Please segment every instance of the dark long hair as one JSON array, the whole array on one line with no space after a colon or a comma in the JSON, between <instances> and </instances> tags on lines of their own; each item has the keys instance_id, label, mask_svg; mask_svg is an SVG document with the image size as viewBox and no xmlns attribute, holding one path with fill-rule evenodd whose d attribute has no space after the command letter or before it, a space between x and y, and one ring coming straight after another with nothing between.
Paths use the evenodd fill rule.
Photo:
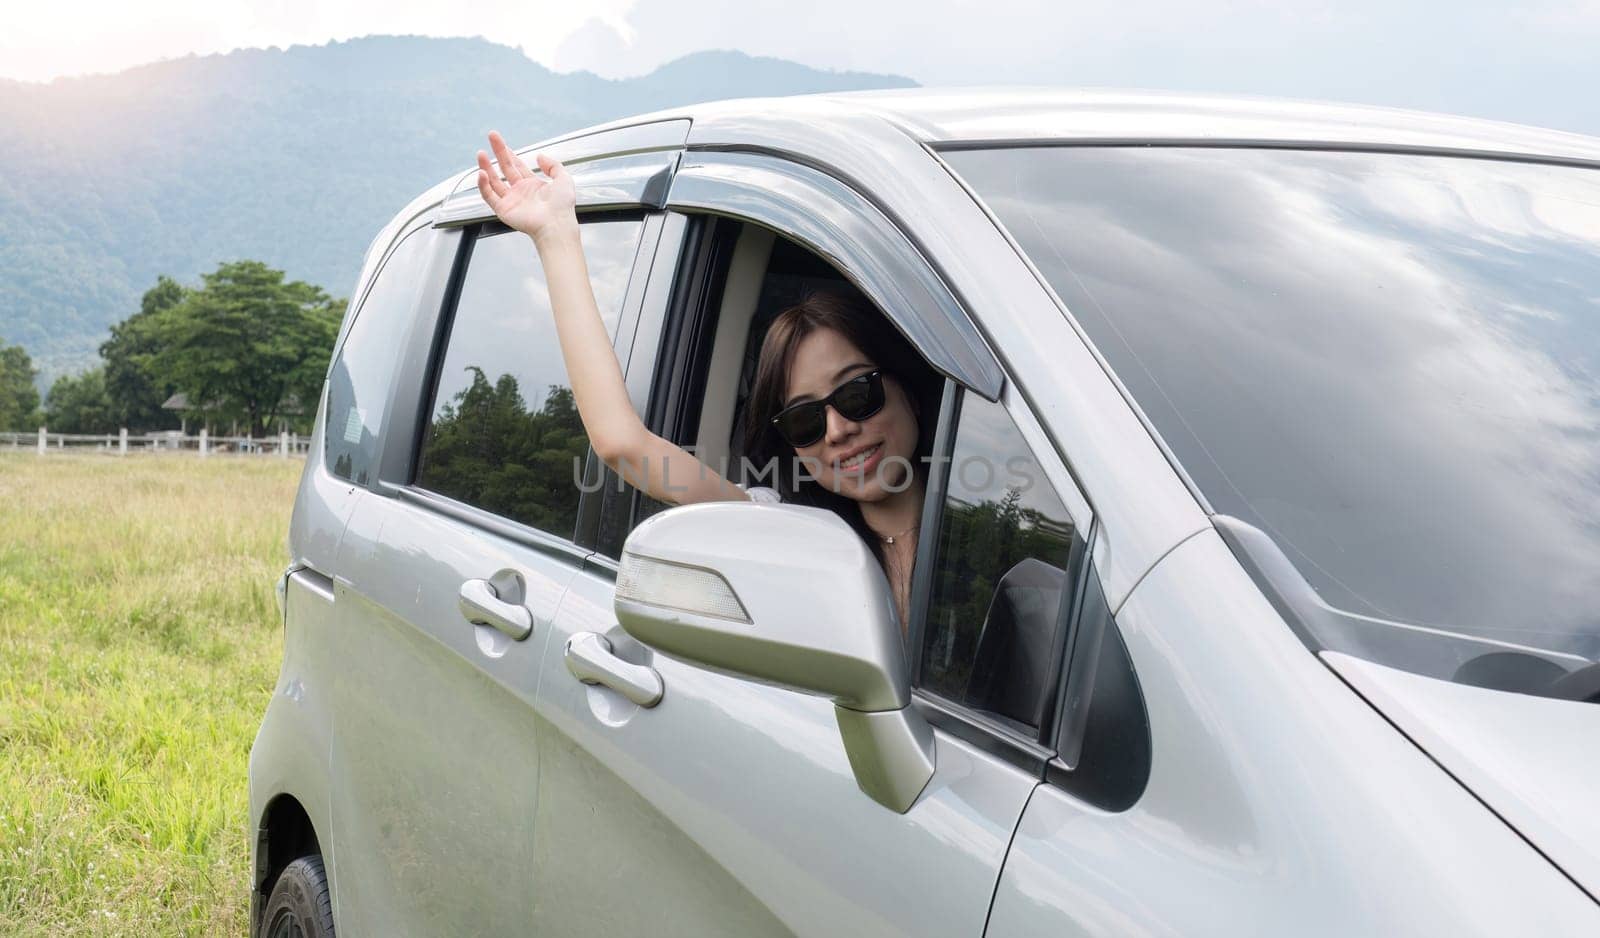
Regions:
<instances>
[{"instance_id":1,"label":"dark long hair","mask_svg":"<svg viewBox=\"0 0 1600 938\"><path fill-rule=\"evenodd\" d=\"M783 495L784 501L832 509L858 533L881 564L883 560L882 544L862 518L859 503L796 473L794 449L780 435L770 421L785 404L789 376L796 349L805 337L820 329L832 329L852 343L903 390L916 416L918 439L911 467L924 484L936 425L941 381L928 365L872 303L860 295L831 289L812 291L774 318L763 340L746 414L744 430L744 452L761 472L772 466L775 477L771 484Z\"/></svg>"}]
</instances>

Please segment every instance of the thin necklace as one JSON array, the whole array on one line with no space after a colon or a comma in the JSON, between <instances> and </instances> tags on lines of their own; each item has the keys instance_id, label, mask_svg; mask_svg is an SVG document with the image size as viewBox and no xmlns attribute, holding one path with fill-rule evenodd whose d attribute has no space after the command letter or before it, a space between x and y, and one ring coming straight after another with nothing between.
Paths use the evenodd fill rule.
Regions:
<instances>
[{"instance_id":1,"label":"thin necklace","mask_svg":"<svg viewBox=\"0 0 1600 938\"><path fill-rule=\"evenodd\" d=\"M921 524L917 524L897 534L885 536L880 534L877 535L886 545L893 545L897 539L902 538L911 533L918 530Z\"/></svg>"}]
</instances>

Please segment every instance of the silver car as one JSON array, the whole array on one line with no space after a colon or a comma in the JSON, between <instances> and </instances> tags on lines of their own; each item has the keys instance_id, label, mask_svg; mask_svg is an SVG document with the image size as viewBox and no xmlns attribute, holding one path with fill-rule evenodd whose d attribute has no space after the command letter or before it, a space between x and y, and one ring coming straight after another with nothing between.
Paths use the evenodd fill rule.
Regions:
<instances>
[{"instance_id":1,"label":"silver car","mask_svg":"<svg viewBox=\"0 0 1600 938\"><path fill-rule=\"evenodd\" d=\"M1463 936L1600 935L1600 139L1382 109L1151 95L921 90L723 102L640 116L539 145L572 169L593 287L634 404L652 430L748 483L737 427L766 322L807 288L847 282L880 307L944 382L906 636L893 616L883 576L848 525L825 510L785 504L709 503L662 510L593 457L571 397L536 253L492 217L469 170L421 194L373 240L331 367L290 530L283 668L250 757L255 926L259 933L368 935Z\"/></svg>"}]
</instances>

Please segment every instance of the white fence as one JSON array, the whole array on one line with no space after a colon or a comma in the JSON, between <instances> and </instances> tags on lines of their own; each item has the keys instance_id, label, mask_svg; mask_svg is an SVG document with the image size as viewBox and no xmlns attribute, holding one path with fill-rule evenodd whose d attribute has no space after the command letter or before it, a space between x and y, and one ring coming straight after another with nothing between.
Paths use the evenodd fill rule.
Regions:
<instances>
[{"instance_id":1,"label":"white fence","mask_svg":"<svg viewBox=\"0 0 1600 938\"><path fill-rule=\"evenodd\" d=\"M40 456L69 451L92 451L125 456L131 453L187 452L203 458L218 454L272 455L282 458L306 453L310 438L286 432L271 437L212 436L204 429L197 435L186 435L178 430L134 435L123 429L118 434L98 435L53 433L42 427L35 433L0 432L0 449L11 450L34 449Z\"/></svg>"}]
</instances>

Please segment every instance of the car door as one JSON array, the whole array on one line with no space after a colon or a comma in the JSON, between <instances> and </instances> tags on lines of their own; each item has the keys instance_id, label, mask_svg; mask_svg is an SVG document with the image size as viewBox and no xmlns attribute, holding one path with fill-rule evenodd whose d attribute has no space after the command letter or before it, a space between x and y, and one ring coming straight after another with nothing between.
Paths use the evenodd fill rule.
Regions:
<instances>
[{"instance_id":1,"label":"car door","mask_svg":"<svg viewBox=\"0 0 1600 938\"><path fill-rule=\"evenodd\" d=\"M555 336L542 270L529 240L489 220L423 233L446 246L417 293L414 334L406 344L386 417L378 420L359 399L341 403L329 417L330 437L361 441L364 425L382 425L381 456L367 455L371 470L330 455L330 465L369 484L341 540L335 581L340 679L333 692L332 847L338 928L354 935L525 935L535 894L524 874L532 867L540 771L532 708L549 622L588 549L575 544L580 491L576 483L588 452ZM638 212L583 216L582 238L602 317L614 338L625 315L635 265L648 256L660 223ZM353 331L344 356L354 358L364 336Z\"/></svg>"},{"instance_id":2,"label":"car door","mask_svg":"<svg viewBox=\"0 0 1600 938\"><path fill-rule=\"evenodd\" d=\"M895 813L862 794L846 757L831 702L698 668L653 651L630 638L617 624L612 604L617 566L603 545L572 580L552 629L538 696L541 785L534 930L550 934L635 932L669 935L980 935L1009 837L1051 753L1037 741L1049 730L981 709L993 701L966 693L975 662L989 655L992 670L1011 666L1015 657L979 648L995 590L978 597L974 574L989 571L991 587L1031 556L1055 572L1047 611L1024 617L1043 642L1044 673L1035 676L1040 693L1052 694L1089 524L1088 506L1074 492L1058 497L1052 487L1071 484L1058 466L1048 475L1032 461L1033 494L1025 504L994 482L954 489L941 474L931 486L925 519L947 519L920 547L913 622L937 613L942 628L915 631L912 657L920 661L922 642L939 643L941 668L931 667L914 703L936 725L936 770L924 793L905 814ZM740 156L695 179L696 165L687 161L673 191L688 173L695 207L754 222L833 260L885 310L903 318L956 307L947 296L921 304L906 301L934 282L898 234L866 205L799 167ZM728 267L708 219L691 217L670 290L655 270L645 300L628 382L657 430L685 444L695 441L693 427L673 416L695 408L710 344L691 311L736 288L715 278ZM568 641L596 634L606 640L617 676L655 672L665 690L660 702L646 708L626 697L622 682L583 684L568 668L563 652ZM963 390L948 383L937 445L948 459L953 445L1002 439L1010 400L998 403L974 395L965 432L957 422ZM961 371L974 345L936 343L946 325L907 320L901 327L931 359ZM1017 713L1049 713L1045 700L1035 698ZM740 198L719 189L710 176L734 181ZM984 455L998 464L1029 451ZM783 185L770 184L763 170L783 175ZM630 521L645 514L635 498ZM963 499L947 513L944 498Z\"/></svg>"}]
</instances>

